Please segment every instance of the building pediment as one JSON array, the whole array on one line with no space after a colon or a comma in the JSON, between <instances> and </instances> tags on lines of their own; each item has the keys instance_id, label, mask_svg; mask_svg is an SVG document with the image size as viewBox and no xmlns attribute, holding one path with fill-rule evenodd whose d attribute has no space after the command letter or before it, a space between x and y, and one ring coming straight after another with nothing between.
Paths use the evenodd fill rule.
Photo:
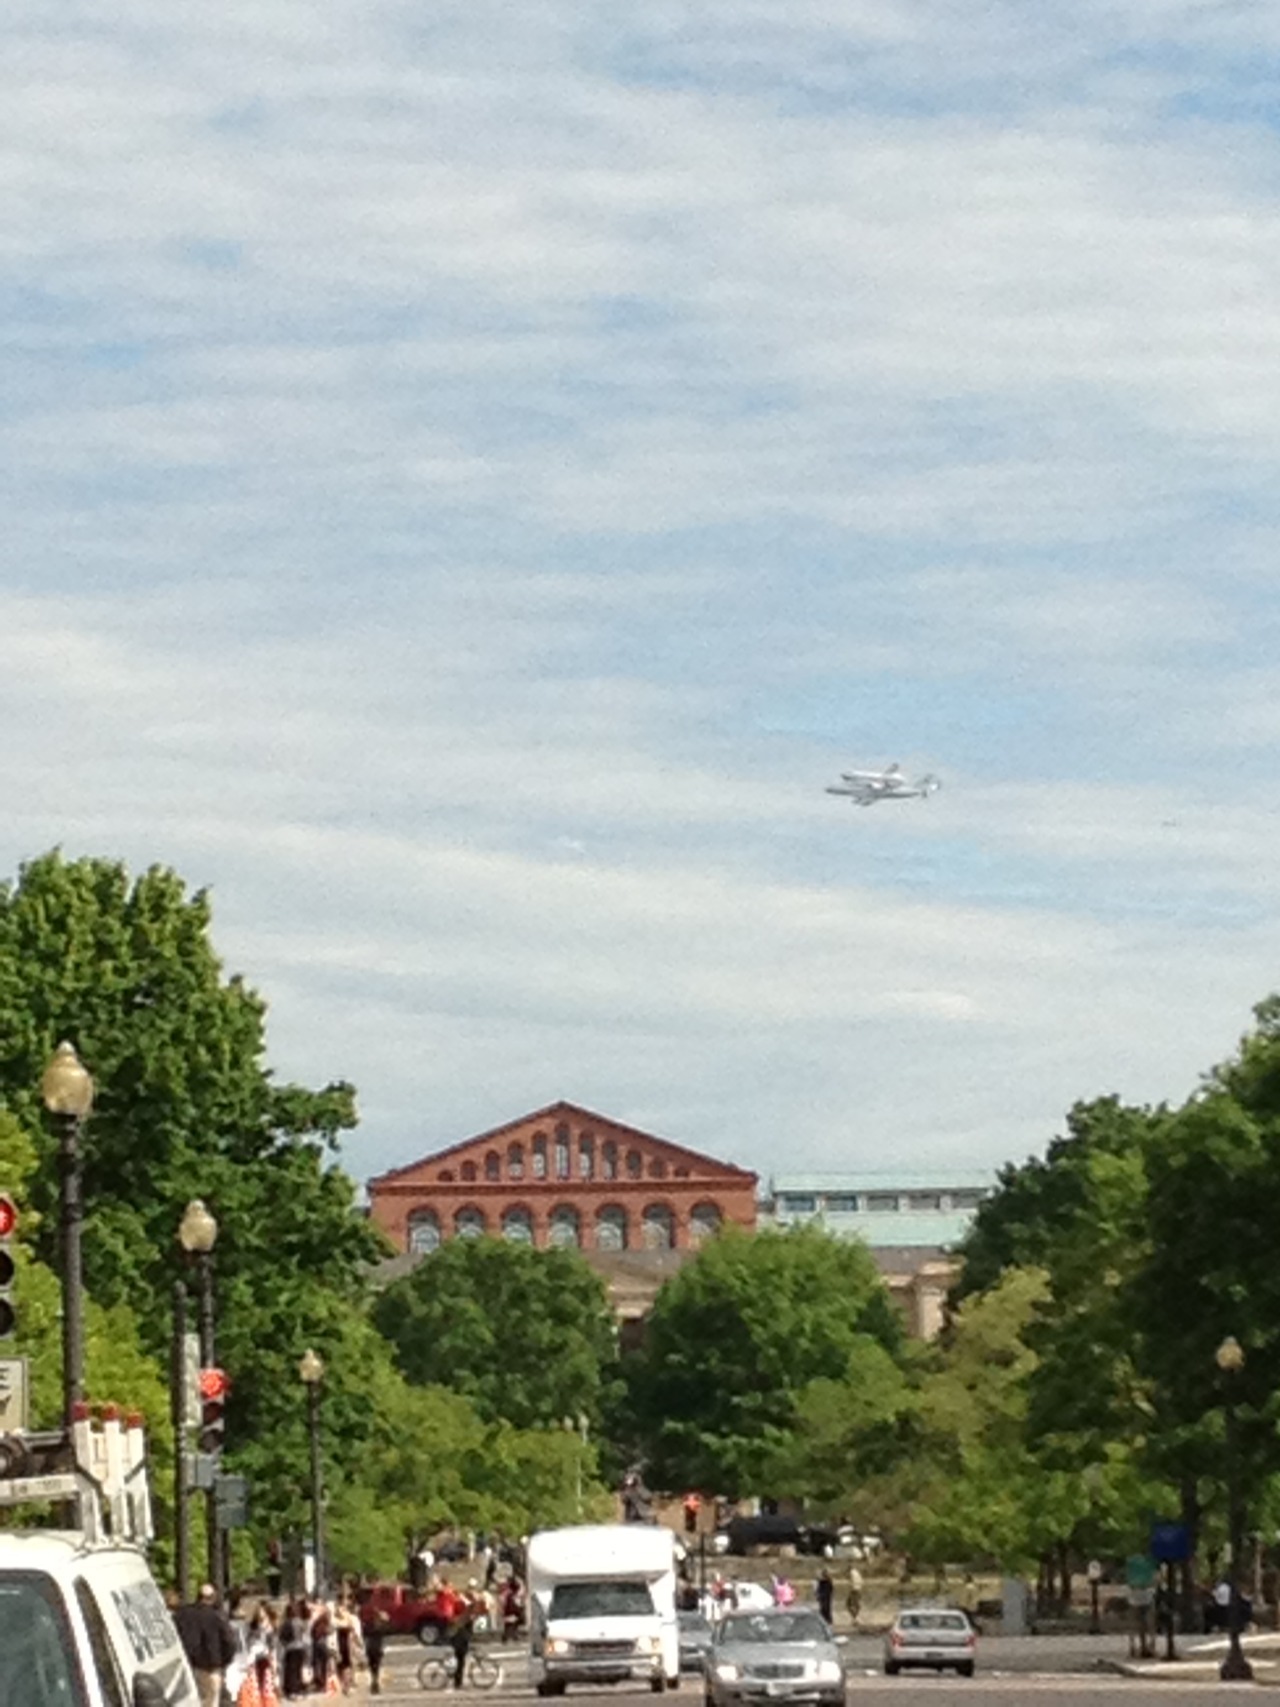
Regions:
<instances>
[{"instance_id":1,"label":"building pediment","mask_svg":"<svg viewBox=\"0 0 1280 1707\"><path fill-rule=\"evenodd\" d=\"M371 1191L399 1193L458 1183L497 1186L519 1185L525 1190L564 1188L565 1183L686 1181L754 1186L755 1174L563 1100L388 1172L369 1182Z\"/></svg>"}]
</instances>

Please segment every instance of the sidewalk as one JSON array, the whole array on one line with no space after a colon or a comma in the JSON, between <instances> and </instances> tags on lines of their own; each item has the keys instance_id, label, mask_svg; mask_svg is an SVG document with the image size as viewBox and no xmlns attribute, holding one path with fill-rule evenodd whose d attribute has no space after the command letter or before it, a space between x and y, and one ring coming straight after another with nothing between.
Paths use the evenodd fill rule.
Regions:
<instances>
[{"instance_id":1,"label":"sidewalk","mask_svg":"<svg viewBox=\"0 0 1280 1707\"><path fill-rule=\"evenodd\" d=\"M1101 1662L1121 1675L1150 1680L1191 1681L1216 1679L1229 1643L1226 1637L1193 1636L1177 1639L1176 1650L1179 1657L1172 1662L1159 1658L1144 1660L1135 1659ZM1280 1686L1280 1633L1268 1631L1242 1636L1241 1645L1254 1672L1254 1681L1260 1685ZM1163 1653L1163 1638L1158 1646Z\"/></svg>"}]
</instances>

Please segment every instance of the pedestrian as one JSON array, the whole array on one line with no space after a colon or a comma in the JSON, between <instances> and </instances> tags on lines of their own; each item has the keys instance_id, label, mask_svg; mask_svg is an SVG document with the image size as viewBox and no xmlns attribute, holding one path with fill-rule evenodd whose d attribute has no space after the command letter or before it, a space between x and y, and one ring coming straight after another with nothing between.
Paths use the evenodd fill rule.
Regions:
<instances>
[{"instance_id":1,"label":"pedestrian","mask_svg":"<svg viewBox=\"0 0 1280 1707\"><path fill-rule=\"evenodd\" d=\"M278 1661L278 1637L274 1612L267 1601L259 1601L248 1624L249 1654L260 1700L266 1702L274 1692Z\"/></svg>"},{"instance_id":2,"label":"pedestrian","mask_svg":"<svg viewBox=\"0 0 1280 1707\"><path fill-rule=\"evenodd\" d=\"M340 1597L333 1613L333 1631L336 1647L337 1680L342 1693L349 1694L353 1686L356 1661L361 1649L359 1625L350 1605L347 1595L343 1593Z\"/></svg>"},{"instance_id":3,"label":"pedestrian","mask_svg":"<svg viewBox=\"0 0 1280 1707\"><path fill-rule=\"evenodd\" d=\"M177 1608L175 1622L179 1637L194 1675L201 1707L220 1707L226 1670L237 1656L237 1640L230 1621L219 1605L216 1591L210 1583L200 1586L197 1602Z\"/></svg>"},{"instance_id":4,"label":"pedestrian","mask_svg":"<svg viewBox=\"0 0 1280 1707\"><path fill-rule=\"evenodd\" d=\"M863 1595L863 1576L856 1563L851 1566L849 1573L849 1583L846 1599L846 1605L852 1624L856 1626L860 1617Z\"/></svg>"},{"instance_id":5,"label":"pedestrian","mask_svg":"<svg viewBox=\"0 0 1280 1707\"><path fill-rule=\"evenodd\" d=\"M384 1657L386 1635L390 1621L388 1613L376 1604L372 1593L366 1593L360 1612L361 1633L366 1661L370 1676L370 1694L381 1694L381 1674Z\"/></svg>"},{"instance_id":6,"label":"pedestrian","mask_svg":"<svg viewBox=\"0 0 1280 1707\"><path fill-rule=\"evenodd\" d=\"M500 1586L500 1605L503 1643L517 1639L523 1622L523 1585L513 1570Z\"/></svg>"},{"instance_id":7,"label":"pedestrian","mask_svg":"<svg viewBox=\"0 0 1280 1707\"><path fill-rule=\"evenodd\" d=\"M283 1669L283 1693L287 1699L295 1699L305 1692L305 1664L310 1644L309 1615L305 1600L298 1598L288 1603L280 1628L279 1636Z\"/></svg>"},{"instance_id":8,"label":"pedestrian","mask_svg":"<svg viewBox=\"0 0 1280 1707\"><path fill-rule=\"evenodd\" d=\"M824 1567L817 1578L815 1590L819 1613L826 1624L831 1625L833 1621L834 1584L829 1570Z\"/></svg>"},{"instance_id":9,"label":"pedestrian","mask_svg":"<svg viewBox=\"0 0 1280 1707\"><path fill-rule=\"evenodd\" d=\"M449 1627L448 1640L454 1655L454 1689L461 1690L464 1685L466 1668L472 1638L475 1613L473 1605L455 1592L452 1598L455 1610Z\"/></svg>"},{"instance_id":10,"label":"pedestrian","mask_svg":"<svg viewBox=\"0 0 1280 1707\"><path fill-rule=\"evenodd\" d=\"M328 1685L331 1657L331 1638L333 1625L329 1605L322 1599L317 1604L310 1622L311 1676L312 1692L325 1693Z\"/></svg>"}]
</instances>

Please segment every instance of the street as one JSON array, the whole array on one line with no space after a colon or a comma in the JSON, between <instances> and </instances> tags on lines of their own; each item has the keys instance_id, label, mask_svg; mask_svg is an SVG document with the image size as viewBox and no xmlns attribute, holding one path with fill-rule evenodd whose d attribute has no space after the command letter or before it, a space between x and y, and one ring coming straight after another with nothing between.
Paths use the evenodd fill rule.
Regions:
<instances>
[{"instance_id":1,"label":"street","mask_svg":"<svg viewBox=\"0 0 1280 1707\"><path fill-rule=\"evenodd\" d=\"M1188 1660L1188 1675L1149 1680L1121 1676L1106 1668L1127 1658L1127 1641L1122 1637L1045 1636L1022 1638L987 1637L979 1651L978 1676L970 1681L924 1673L886 1679L880 1669L880 1641L870 1635L851 1638L846 1654L850 1707L891 1707L905 1695L922 1694L933 1707L959 1707L985 1698L1014 1699L1033 1693L1051 1696L1055 1707L1088 1706L1121 1700L1129 1707L1153 1707L1170 1696L1240 1691L1240 1684L1222 1684L1209 1668ZM430 1699L418 1682L417 1671L427 1652L415 1642L395 1643L388 1649L383 1694L391 1701ZM503 1665L503 1680L492 1692L464 1691L479 1702L535 1701L528 1683L524 1647L486 1647ZM565 1699L587 1707L638 1707L653 1696L639 1685L603 1689L571 1688ZM691 1676L684 1678L674 1700L686 1707L701 1707L701 1679Z\"/></svg>"}]
</instances>

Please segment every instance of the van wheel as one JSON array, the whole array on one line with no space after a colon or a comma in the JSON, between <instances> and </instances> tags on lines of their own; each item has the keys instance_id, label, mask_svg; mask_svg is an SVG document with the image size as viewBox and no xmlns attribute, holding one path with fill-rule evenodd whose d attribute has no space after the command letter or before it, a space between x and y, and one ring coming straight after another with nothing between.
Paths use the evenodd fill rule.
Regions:
<instances>
[{"instance_id":1,"label":"van wheel","mask_svg":"<svg viewBox=\"0 0 1280 1707\"><path fill-rule=\"evenodd\" d=\"M663 1693L667 1686L665 1675L660 1674L650 1679L650 1688L652 1693L659 1694Z\"/></svg>"},{"instance_id":2,"label":"van wheel","mask_svg":"<svg viewBox=\"0 0 1280 1707\"><path fill-rule=\"evenodd\" d=\"M885 1660L883 1668L884 1674L890 1676L895 1676L899 1674L900 1668L899 1664L895 1661Z\"/></svg>"},{"instance_id":3,"label":"van wheel","mask_svg":"<svg viewBox=\"0 0 1280 1707\"><path fill-rule=\"evenodd\" d=\"M966 1678L972 1678L974 1675L974 1663L971 1661L959 1664L956 1669L959 1676Z\"/></svg>"}]
</instances>

